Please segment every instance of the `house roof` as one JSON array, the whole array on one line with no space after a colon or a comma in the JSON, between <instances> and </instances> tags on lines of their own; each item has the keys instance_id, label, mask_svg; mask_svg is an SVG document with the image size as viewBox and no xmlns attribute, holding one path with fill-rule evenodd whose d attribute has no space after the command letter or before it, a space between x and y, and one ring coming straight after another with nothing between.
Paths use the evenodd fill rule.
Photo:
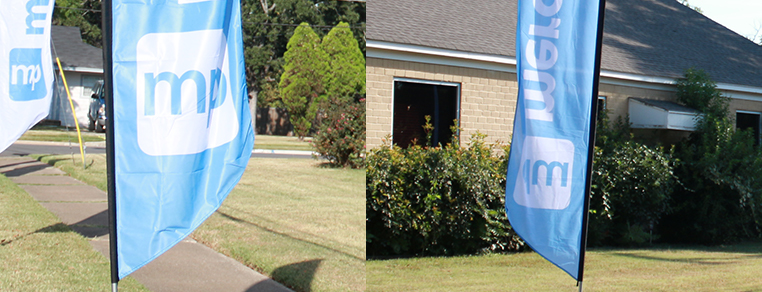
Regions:
<instances>
[{"instance_id":1,"label":"house roof","mask_svg":"<svg viewBox=\"0 0 762 292\"><path fill-rule=\"evenodd\" d=\"M79 27L70 27L53 25L51 28L52 45L55 49L54 54L57 54L65 70L77 71L83 69L87 70L98 69L103 70L103 59L102 50L87 44L82 41Z\"/></svg>"},{"instance_id":2,"label":"house roof","mask_svg":"<svg viewBox=\"0 0 762 292\"><path fill-rule=\"evenodd\" d=\"M699 114L701 111L681 105L673 102L660 100L656 100L641 98L630 97L630 99L635 100L644 104L658 108L659 108L665 111L671 112L675 112L691 114Z\"/></svg>"},{"instance_id":3,"label":"house roof","mask_svg":"<svg viewBox=\"0 0 762 292\"><path fill-rule=\"evenodd\" d=\"M658 77L677 78L683 76L684 70L693 67L704 70L717 82L758 87L762 87L762 47L674 0L607 0L602 55L602 70ZM367 37L371 40L491 55L515 57L515 41L517 0L498 1L490 0L460 1L456 0L420 1L373 0L369 3Z\"/></svg>"}]
</instances>

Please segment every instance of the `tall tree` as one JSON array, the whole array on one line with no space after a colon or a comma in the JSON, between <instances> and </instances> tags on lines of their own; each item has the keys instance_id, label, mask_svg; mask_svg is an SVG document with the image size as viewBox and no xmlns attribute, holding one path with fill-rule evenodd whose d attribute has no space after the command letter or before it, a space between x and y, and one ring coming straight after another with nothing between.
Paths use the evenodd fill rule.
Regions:
<instances>
[{"instance_id":1,"label":"tall tree","mask_svg":"<svg viewBox=\"0 0 762 292\"><path fill-rule=\"evenodd\" d=\"M321 42L320 38L307 23L302 23L294 32L287 45L287 50L284 55L284 72L279 84L282 100L289 113L290 121L294 127L294 131L301 141L309 132L315 119L320 98L324 91L323 84L323 79L327 72L327 56L320 46Z\"/></svg>"},{"instance_id":2,"label":"tall tree","mask_svg":"<svg viewBox=\"0 0 762 292\"><path fill-rule=\"evenodd\" d=\"M288 42L298 24L304 22L310 23L318 35L322 36L332 27L342 21L347 22L353 31L359 46L364 53L365 43L364 33L365 24L365 3L354 3L342 1L318 0L242 0L243 27L245 54L247 69L247 79L250 92L257 95L259 107L281 106L279 87L277 85L283 71L283 55L286 51Z\"/></svg>"},{"instance_id":3,"label":"tall tree","mask_svg":"<svg viewBox=\"0 0 762 292\"><path fill-rule=\"evenodd\" d=\"M361 96L365 94L365 59L351 30L347 22L341 22L335 27L323 38L321 46L323 50L328 56L328 73L324 80L325 94L329 100L339 100L345 102L352 101L351 98Z\"/></svg>"},{"instance_id":4,"label":"tall tree","mask_svg":"<svg viewBox=\"0 0 762 292\"><path fill-rule=\"evenodd\" d=\"M101 16L101 1L97 0L57 0L52 19L52 25L71 26L75 26L80 28L81 35L84 42L98 48L102 47Z\"/></svg>"}]
</instances>

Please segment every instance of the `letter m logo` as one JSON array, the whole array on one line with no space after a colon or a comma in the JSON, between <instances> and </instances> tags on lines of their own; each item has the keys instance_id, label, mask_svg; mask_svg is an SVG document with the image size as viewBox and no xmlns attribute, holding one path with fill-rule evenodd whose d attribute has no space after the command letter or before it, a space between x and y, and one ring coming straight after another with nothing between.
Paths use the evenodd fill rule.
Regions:
<instances>
[{"instance_id":1,"label":"letter m logo","mask_svg":"<svg viewBox=\"0 0 762 292\"><path fill-rule=\"evenodd\" d=\"M18 101L26 101L42 99L46 96L47 90L42 69L42 50L38 48L15 48L10 51L9 60L9 93L11 100Z\"/></svg>"},{"instance_id":2,"label":"letter m logo","mask_svg":"<svg viewBox=\"0 0 762 292\"><path fill-rule=\"evenodd\" d=\"M519 204L531 208L560 210L566 208L570 204L572 179L570 174L573 169L573 162L575 149L573 144L570 140L530 136L526 136L523 144L519 174L514 185L514 200Z\"/></svg>"}]
</instances>

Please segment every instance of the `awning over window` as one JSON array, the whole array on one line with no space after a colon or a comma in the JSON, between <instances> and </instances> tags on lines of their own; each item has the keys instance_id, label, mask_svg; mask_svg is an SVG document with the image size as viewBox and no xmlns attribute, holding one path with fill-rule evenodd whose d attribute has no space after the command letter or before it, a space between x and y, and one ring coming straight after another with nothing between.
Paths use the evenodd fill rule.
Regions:
<instances>
[{"instance_id":1,"label":"awning over window","mask_svg":"<svg viewBox=\"0 0 762 292\"><path fill-rule=\"evenodd\" d=\"M629 116L631 128L644 129L662 129L692 131L695 130L697 118L700 116L700 112L694 109L683 106L673 102L654 100L630 97L629 100Z\"/></svg>"}]
</instances>

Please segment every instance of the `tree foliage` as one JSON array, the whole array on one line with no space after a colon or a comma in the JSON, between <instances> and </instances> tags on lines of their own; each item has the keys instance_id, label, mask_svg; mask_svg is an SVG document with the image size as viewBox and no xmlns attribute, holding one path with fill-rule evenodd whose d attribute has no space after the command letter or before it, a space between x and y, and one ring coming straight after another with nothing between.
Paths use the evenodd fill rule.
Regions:
<instances>
[{"instance_id":1,"label":"tree foliage","mask_svg":"<svg viewBox=\"0 0 762 292\"><path fill-rule=\"evenodd\" d=\"M312 24L318 35L322 37L329 30L341 22L347 23L351 29L361 51L365 53L365 17L366 3L325 0L241 0L244 55L246 66L247 84L251 93L257 95L258 107L282 106L278 85L283 69L283 58L288 42L299 23L306 22ZM101 21L101 0L57 0L53 15L53 25L80 26L83 40L87 43L96 47L102 47Z\"/></svg>"},{"instance_id":2,"label":"tree foliage","mask_svg":"<svg viewBox=\"0 0 762 292\"><path fill-rule=\"evenodd\" d=\"M58 0L55 2L56 6L53 13L52 22L53 25L67 26L75 26L80 28L81 35L84 42L90 45L100 48L102 47L101 18L101 1L95 0Z\"/></svg>"},{"instance_id":3,"label":"tree foliage","mask_svg":"<svg viewBox=\"0 0 762 292\"><path fill-rule=\"evenodd\" d=\"M283 102L287 110L296 135L301 139L308 135L316 116L320 102L320 98L324 92L323 81L327 73L327 56L320 46L320 38L307 23L302 23L295 31L288 43L286 52L284 56L284 72L279 85Z\"/></svg>"},{"instance_id":4,"label":"tree foliage","mask_svg":"<svg viewBox=\"0 0 762 292\"><path fill-rule=\"evenodd\" d=\"M259 107L282 106L278 93L272 92L277 90L277 86L271 86L278 83L283 72L283 58L288 42L295 30L296 24L305 22L311 24L321 38L330 28L342 22L346 22L351 28L360 48L364 53L365 43L365 3L357 3L341 1L317 0L242 0L242 14L244 43L247 72L247 79L250 92L259 94L257 102Z\"/></svg>"},{"instance_id":5,"label":"tree foliage","mask_svg":"<svg viewBox=\"0 0 762 292\"><path fill-rule=\"evenodd\" d=\"M726 117L729 113L729 105L730 99L722 95L716 88L716 84L705 71L691 68L685 71L685 77L677 79L677 90L676 92L677 100L687 106L698 110L704 114L720 118Z\"/></svg>"},{"instance_id":6,"label":"tree foliage","mask_svg":"<svg viewBox=\"0 0 762 292\"><path fill-rule=\"evenodd\" d=\"M707 244L717 244L760 236L760 226L757 217L762 201L762 182L758 179L762 174L762 158L749 132L736 130L729 116L728 99L721 94L705 72L691 69L686 72L686 77L678 81L678 95L681 101L701 111L703 115L697 123L697 128L690 136L688 140L678 146L676 154L682 162L676 172L686 187L677 189L673 196L675 201L675 213L669 216L664 228L671 241L689 241Z\"/></svg>"},{"instance_id":7,"label":"tree foliage","mask_svg":"<svg viewBox=\"0 0 762 292\"><path fill-rule=\"evenodd\" d=\"M328 56L328 66L330 74L327 74L324 79L325 95L330 99L337 99L349 102L353 101L354 97L365 94L365 59L347 23L342 22L335 27L323 38L321 46Z\"/></svg>"}]
</instances>

